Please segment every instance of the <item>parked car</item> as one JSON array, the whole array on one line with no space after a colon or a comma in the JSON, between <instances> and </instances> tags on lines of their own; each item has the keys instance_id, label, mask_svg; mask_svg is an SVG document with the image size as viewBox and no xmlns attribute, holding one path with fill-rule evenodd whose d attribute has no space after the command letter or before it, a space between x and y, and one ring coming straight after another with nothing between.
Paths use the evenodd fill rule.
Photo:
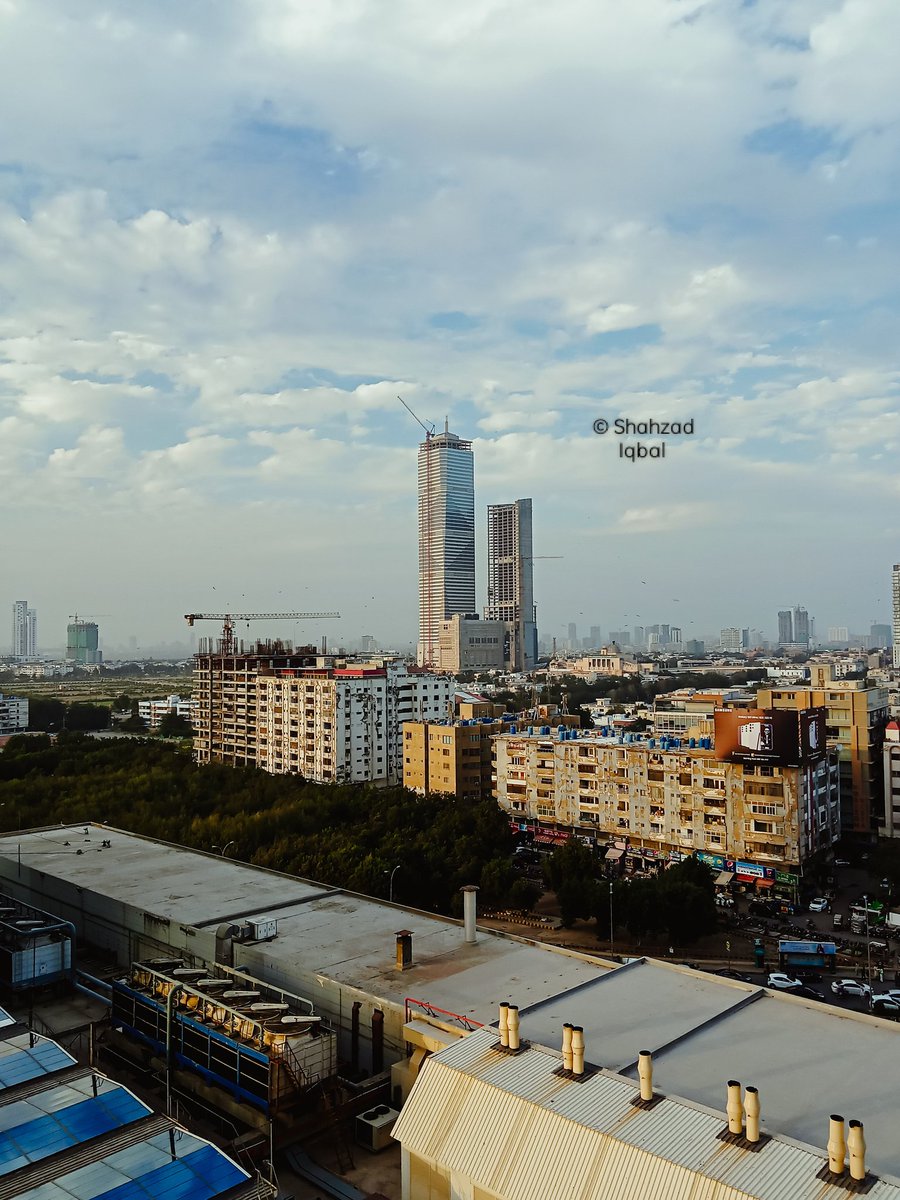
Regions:
<instances>
[{"instance_id":1,"label":"parked car","mask_svg":"<svg viewBox=\"0 0 900 1200\"><path fill-rule=\"evenodd\" d=\"M892 1016L900 1016L900 999L888 994L870 996L870 1007L872 1012L877 1015Z\"/></svg>"},{"instance_id":2,"label":"parked car","mask_svg":"<svg viewBox=\"0 0 900 1200\"><path fill-rule=\"evenodd\" d=\"M792 994L802 997L822 1001L826 998L823 993L803 983L803 985L796 989L792 989Z\"/></svg>"},{"instance_id":3,"label":"parked car","mask_svg":"<svg viewBox=\"0 0 900 1200\"><path fill-rule=\"evenodd\" d=\"M729 968L717 970L715 974L722 977L729 978L748 983L752 982L750 977L736 970Z\"/></svg>"},{"instance_id":4,"label":"parked car","mask_svg":"<svg viewBox=\"0 0 900 1200\"><path fill-rule=\"evenodd\" d=\"M809 911L818 913L828 911L829 907L829 902L827 898L823 897L817 897L812 900L809 905Z\"/></svg>"},{"instance_id":5,"label":"parked car","mask_svg":"<svg viewBox=\"0 0 900 1200\"><path fill-rule=\"evenodd\" d=\"M844 978L845 979L835 979L830 986L833 993L841 995L855 995L865 997L871 994L871 989L868 984L860 980Z\"/></svg>"},{"instance_id":6,"label":"parked car","mask_svg":"<svg viewBox=\"0 0 900 1200\"><path fill-rule=\"evenodd\" d=\"M843 928L844 922L843 916L840 912L833 913L833 929L837 930Z\"/></svg>"},{"instance_id":7,"label":"parked car","mask_svg":"<svg viewBox=\"0 0 900 1200\"><path fill-rule=\"evenodd\" d=\"M716 895L715 902L717 906L732 908L735 906L735 899L731 896L725 893Z\"/></svg>"},{"instance_id":8,"label":"parked car","mask_svg":"<svg viewBox=\"0 0 900 1200\"><path fill-rule=\"evenodd\" d=\"M805 987L801 980L781 972L770 972L767 978L767 986L774 989L781 990L796 990Z\"/></svg>"}]
</instances>

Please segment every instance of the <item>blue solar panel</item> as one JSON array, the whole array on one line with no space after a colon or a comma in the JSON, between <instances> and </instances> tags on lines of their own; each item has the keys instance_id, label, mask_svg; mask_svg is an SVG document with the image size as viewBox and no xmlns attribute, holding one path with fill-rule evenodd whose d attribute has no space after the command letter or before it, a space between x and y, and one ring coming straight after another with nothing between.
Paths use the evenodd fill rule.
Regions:
<instances>
[{"instance_id":1,"label":"blue solar panel","mask_svg":"<svg viewBox=\"0 0 900 1200\"><path fill-rule=\"evenodd\" d=\"M172 1160L135 1179L94 1197L93 1200L165 1200L209 1200L247 1180L247 1175L215 1148L201 1144L200 1148L183 1158Z\"/></svg>"},{"instance_id":2,"label":"blue solar panel","mask_svg":"<svg viewBox=\"0 0 900 1200\"><path fill-rule=\"evenodd\" d=\"M5 1044L9 1051L0 1055L0 1089L9 1088L32 1079L47 1075L74 1065L76 1060L54 1043L46 1040L36 1041L34 1045L22 1045L16 1038Z\"/></svg>"},{"instance_id":3,"label":"blue solar panel","mask_svg":"<svg viewBox=\"0 0 900 1200\"><path fill-rule=\"evenodd\" d=\"M124 1088L115 1088L84 1099L75 1099L67 1106L46 1114L26 1117L21 1124L0 1132L0 1176L17 1169L27 1162L34 1162L124 1126L149 1114L150 1110ZM34 1114L34 1106L27 1106L24 1112ZM44 1098L45 1103L52 1100L52 1093Z\"/></svg>"}]
</instances>

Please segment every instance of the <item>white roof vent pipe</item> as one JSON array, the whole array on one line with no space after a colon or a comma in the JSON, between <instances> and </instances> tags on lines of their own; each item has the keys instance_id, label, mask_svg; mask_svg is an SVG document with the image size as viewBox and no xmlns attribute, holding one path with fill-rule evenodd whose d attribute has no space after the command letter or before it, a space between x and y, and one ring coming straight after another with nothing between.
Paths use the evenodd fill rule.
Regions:
<instances>
[{"instance_id":1,"label":"white roof vent pipe","mask_svg":"<svg viewBox=\"0 0 900 1200\"><path fill-rule=\"evenodd\" d=\"M639 1052L638 1067L638 1073L640 1084L640 1099L646 1103L652 1101L654 1097L653 1088L653 1076L652 1053L646 1049Z\"/></svg>"},{"instance_id":2,"label":"white roof vent pipe","mask_svg":"<svg viewBox=\"0 0 900 1200\"><path fill-rule=\"evenodd\" d=\"M562 1066L565 1071L571 1072L573 1059L572 1044L573 1025L567 1022L563 1025L562 1048Z\"/></svg>"},{"instance_id":3,"label":"white roof vent pipe","mask_svg":"<svg viewBox=\"0 0 900 1200\"><path fill-rule=\"evenodd\" d=\"M499 1029L500 1043L501 1047L508 1048L509 1044L508 1024L509 1012L509 1006L508 1002L504 1002L499 1005Z\"/></svg>"},{"instance_id":4,"label":"white roof vent pipe","mask_svg":"<svg viewBox=\"0 0 900 1200\"><path fill-rule=\"evenodd\" d=\"M846 1159L845 1125L843 1115L831 1114L829 1121L829 1136L827 1144L827 1148L829 1159L829 1171L835 1175L841 1175L845 1173Z\"/></svg>"},{"instance_id":5,"label":"white roof vent pipe","mask_svg":"<svg viewBox=\"0 0 900 1200\"><path fill-rule=\"evenodd\" d=\"M728 1119L728 1129L730 1134L739 1135L743 1133L743 1109L741 1097L741 1085L739 1081L729 1080L727 1084L727 1100L726 1111Z\"/></svg>"},{"instance_id":6,"label":"white roof vent pipe","mask_svg":"<svg viewBox=\"0 0 900 1200\"><path fill-rule=\"evenodd\" d=\"M476 899L478 888L474 885L466 885L461 890L463 894L465 943L474 945L477 941L476 920Z\"/></svg>"},{"instance_id":7,"label":"white roof vent pipe","mask_svg":"<svg viewBox=\"0 0 900 1200\"><path fill-rule=\"evenodd\" d=\"M579 1077L584 1074L585 1062L585 1048L583 1028L579 1026L573 1026L572 1031L572 1072L575 1077Z\"/></svg>"},{"instance_id":8,"label":"white roof vent pipe","mask_svg":"<svg viewBox=\"0 0 900 1200\"><path fill-rule=\"evenodd\" d=\"M747 1085L744 1095L744 1110L746 1118L746 1137L748 1142L757 1144L760 1140L760 1103L757 1087Z\"/></svg>"},{"instance_id":9,"label":"white roof vent pipe","mask_svg":"<svg viewBox=\"0 0 900 1200\"><path fill-rule=\"evenodd\" d=\"M849 1130L847 1138L847 1145L849 1156L850 1176L855 1181L862 1181L866 1178L865 1156L866 1146L862 1121L852 1120L849 1123Z\"/></svg>"},{"instance_id":10,"label":"white roof vent pipe","mask_svg":"<svg viewBox=\"0 0 900 1200\"><path fill-rule=\"evenodd\" d=\"M519 1013L517 1005L511 1004L508 1007L508 1046L510 1050L520 1050L519 1022Z\"/></svg>"}]
</instances>

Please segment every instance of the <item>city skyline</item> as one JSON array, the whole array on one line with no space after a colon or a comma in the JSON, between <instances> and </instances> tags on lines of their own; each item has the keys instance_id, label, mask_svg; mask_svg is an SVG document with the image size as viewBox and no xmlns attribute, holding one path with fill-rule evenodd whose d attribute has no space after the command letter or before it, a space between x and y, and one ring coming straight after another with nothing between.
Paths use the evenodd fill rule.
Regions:
<instances>
[{"instance_id":1,"label":"city skyline","mask_svg":"<svg viewBox=\"0 0 900 1200\"><path fill-rule=\"evenodd\" d=\"M11 114L0 180L0 469L16 518L3 526L8 603L29 594L51 645L75 608L102 612L109 642L173 640L185 611L339 609L338 636L369 630L384 644L416 642L416 428L395 397L474 442L478 512L518 495L535 499L534 555L562 555L561 562L535 564L542 628L550 632L596 607L601 623L620 629L686 608L685 638L738 622L767 629L784 598L802 595L822 627L891 622L890 566L898 559L895 456L899 437L897 167L900 156L892 55L900 9L867 19L867 0L719 5L648 0L622 7L565 0L551 9L467 1L454 7L312 6L299 2L134 6L114 17L98 0L0 4L0 91ZM692 433L668 438L666 460L630 463L594 421L693 422ZM476 596L484 596L484 546L478 542Z\"/></svg>"}]
</instances>

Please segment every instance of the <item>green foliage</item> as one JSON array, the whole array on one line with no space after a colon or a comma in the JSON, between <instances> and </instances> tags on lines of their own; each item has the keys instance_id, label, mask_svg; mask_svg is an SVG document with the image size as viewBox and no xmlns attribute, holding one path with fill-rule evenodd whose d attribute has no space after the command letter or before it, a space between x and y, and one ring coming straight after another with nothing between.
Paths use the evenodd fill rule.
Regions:
<instances>
[{"instance_id":1,"label":"green foliage","mask_svg":"<svg viewBox=\"0 0 900 1200\"><path fill-rule=\"evenodd\" d=\"M108 706L77 702L67 706L65 717L65 728L74 731L94 731L107 728L110 722L110 711Z\"/></svg>"},{"instance_id":2,"label":"green foliage","mask_svg":"<svg viewBox=\"0 0 900 1200\"><path fill-rule=\"evenodd\" d=\"M317 785L294 776L273 776L259 770L215 764L199 767L169 742L147 739L97 739L69 732L49 747L45 739L25 739L30 745L0 754L0 829L13 828L14 815L30 826L98 821L137 833L206 850L233 842L229 855L259 865L387 898L390 873L395 868L394 899L429 910L456 911L461 886L473 883L481 887L485 903L506 904L519 878L509 862L512 840L507 818L491 800L466 801L447 796L420 797L399 787L378 789L355 785Z\"/></svg>"},{"instance_id":3,"label":"green foliage","mask_svg":"<svg viewBox=\"0 0 900 1200\"><path fill-rule=\"evenodd\" d=\"M627 927L631 935L640 942L644 939L664 936L672 944L687 944L715 931L717 924L713 876L709 868L697 859L689 858L650 878L617 882L614 887L614 918L616 925ZM594 901L593 912L597 919L598 935L603 938L609 937L608 888L600 884Z\"/></svg>"},{"instance_id":4,"label":"green foliage","mask_svg":"<svg viewBox=\"0 0 900 1200\"><path fill-rule=\"evenodd\" d=\"M63 727L63 720L65 713L65 705L59 700L40 697L29 698L29 729L34 730L45 731L58 730Z\"/></svg>"},{"instance_id":5,"label":"green foliage","mask_svg":"<svg viewBox=\"0 0 900 1200\"><path fill-rule=\"evenodd\" d=\"M158 729L158 733L162 737L188 738L193 736L193 729L190 720L173 711L169 711L161 718Z\"/></svg>"},{"instance_id":6,"label":"green foliage","mask_svg":"<svg viewBox=\"0 0 900 1200\"><path fill-rule=\"evenodd\" d=\"M548 887L559 894L565 881L573 880L593 880L599 873L599 861L594 850L578 838L573 837L558 847L544 864L544 874Z\"/></svg>"},{"instance_id":7,"label":"green foliage","mask_svg":"<svg viewBox=\"0 0 900 1200\"><path fill-rule=\"evenodd\" d=\"M118 729L123 732L130 733L137 733L146 732L147 728L146 721L135 713L133 715L118 723Z\"/></svg>"}]
</instances>

